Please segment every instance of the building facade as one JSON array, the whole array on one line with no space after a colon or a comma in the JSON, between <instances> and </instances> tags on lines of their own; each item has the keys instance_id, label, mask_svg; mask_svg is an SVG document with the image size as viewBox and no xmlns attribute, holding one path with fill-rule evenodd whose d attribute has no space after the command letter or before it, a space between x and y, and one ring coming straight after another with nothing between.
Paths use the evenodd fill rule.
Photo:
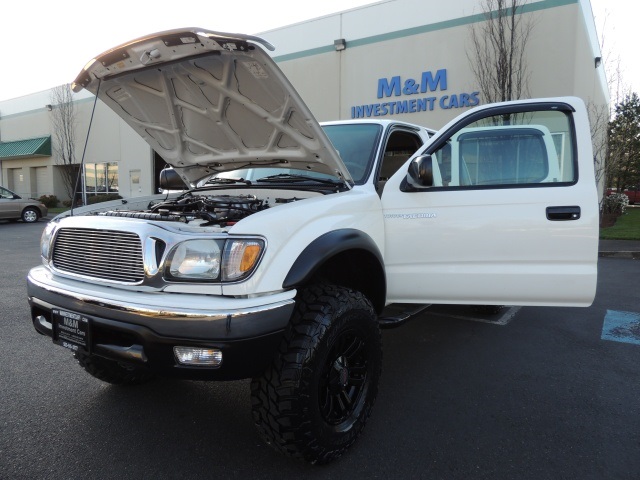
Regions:
<instances>
[{"instance_id":1,"label":"building facade","mask_svg":"<svg viewBox=\"0 0 640 480\"><path fill-rule=\"evenodd\" d=\"M471 29L486 21L481 0L457 0L453 2L429 2L422 0L388 0L265 32L260 35L276 47L273 57L320 121L340 119L377 118L395 118L437 129L466 109L485 103L471 67ZM533 23L526 56L528 76L528 97L578 96L593 106L608 106L609 99L593 17L589 0L531 0L524 5L522 14ZM27 142L52 136L51 117L56 107L52 105L50 92L42 92L0 103L0 183L22 195L36 197L48 193L65 199L55 141L51 140L51 151L30 151ZM157 188L157 174L164 162L122 121L98 101L85 158L85 188L88 195L116 192L124 197L152 194ZM80 160L93 107L93 96L82 93L73 97L77 112L76 159Z\"/></svg>"},{"instance_id":2,"label":"building facade","mask_svg":"<svg viewBox=\"0 0 640 480\"><path fill-rule=\"evenodd\" d=\"M72 96L76 118L74 155L79 164L84 151L84 187L88 195L107 193L118 193L124 197L137 196L150 193L154 187L153 169L154 163L154 153L144 141L113 112L100 102L97 102L93 121L91 117L95 97L85 92ZM38 198L43 195L55 195L61 200L69 199L62 172L64 167L56 148L56 141L52 118L58 106L52 103L52 91L44 91L0 103L0 184L25 197ZM48 151L43 154L25 148L36 139L44 139L49 145ZM92 123L89 142L87 136L90 121Z\"/></svg>"}]
</instances>

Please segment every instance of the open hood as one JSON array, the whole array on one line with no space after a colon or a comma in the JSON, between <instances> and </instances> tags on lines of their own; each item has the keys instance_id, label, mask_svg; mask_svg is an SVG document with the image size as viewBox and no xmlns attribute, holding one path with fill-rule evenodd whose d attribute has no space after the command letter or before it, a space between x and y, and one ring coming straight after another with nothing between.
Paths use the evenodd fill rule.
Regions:
<instances>
[{"instance_id":1,"label":"open hood","mask_svg":"<svg viewBox=\"0 0 640 480\"><path fill-rule=\"evenodd\" d=\"M146 140L153 149L172 165L187 183L193 185L199 180L214 173L252 167L279 167L300 169L334 175L351 183L351 176L331 143L295 89L260 44L271 50L272 46L262 39L246 35L219 33L193 28L188 28L157 33L114 48L93 59L77 77L72 87L75 92L85 88L95 94Z\"/></svg>"}]
</instances>

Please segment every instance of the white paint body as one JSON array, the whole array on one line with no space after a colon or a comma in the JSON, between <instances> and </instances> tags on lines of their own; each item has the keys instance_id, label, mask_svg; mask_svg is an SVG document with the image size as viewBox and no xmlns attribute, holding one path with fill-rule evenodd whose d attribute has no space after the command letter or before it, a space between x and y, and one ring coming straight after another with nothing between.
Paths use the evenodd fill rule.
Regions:
<instances>
[{"instance_id":1,"label":"white paint body","mask_svg":"<svg viewBox=\"0 0 640 480\"><path fill-rule=\"evenodd\" d=\"M92 216L61 220L59 228L80 223L86 228L131 229L138 232L144 245L151 237L163 238L168 247L164 258L181 241L197 238L258 237L266 242L258 266L245 281L203 285L194 281L173 283L162 278L163 264L144 283L181 302L180 292L245 299L278 295L287 290L285 279L304 250L325 234L348 228L371 240L385 276L387 298L375 302L548 305L590 305L596 293L598 210L589 124L584 103L578 98L531 100L483 106L465 112L432 137L426 128L386 120L354 122L379 127L379 135L365 145L372 152L359 176L354 175L347 152L357 145L351 135L341 151L322 129L291 84L253 37L188 30L157 33L110 50L86 66L73 86L94 91L174 166L185 182L194 185L214 175L247 169L285 168L331 176L339 182L332 192L318 188L297 188L295 182L277 187L259 182L209 191L218 196L248 193L271 206L228 225L201 226L139 218L113 219ZM445 188L438 164L433 162L433 187L409 191L402 184L407 182L412 152L423 142L413 158L449 141L454 157L463 156L456 143L463 135L486 131L504 135L514 128L533 132L543 139L540 157L546 158L547 175L525 185L461 185L461 169L452 161L450 188ZM562 139L560 151L571 155L571 178L560 179L555 145L548 129L527 118L541 112L548 116L562 111L563 130L548 122ZM381 168L395 129L413 133L416 144L392 152L399 163L382 182ZM580 213L569 219L548 218L550 208L575 209ZM124 291L138 291L140 286L111 285ZM141 209L133 201L119 209ZM283 195L295 201L285 203L274 200ZM195 196L212 194L195 190Z\"/></svg>"}]
</instances>

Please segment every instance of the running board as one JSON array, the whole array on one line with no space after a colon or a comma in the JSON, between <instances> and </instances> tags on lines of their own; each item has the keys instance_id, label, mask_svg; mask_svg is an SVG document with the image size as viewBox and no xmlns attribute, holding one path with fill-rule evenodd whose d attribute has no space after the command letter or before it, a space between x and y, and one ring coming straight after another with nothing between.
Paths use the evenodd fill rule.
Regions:
<instances>
[{"instance_id":1,"label":"running board","mask_svg":"<svg viewBox=\"0 0 640 480\"><path fill-rule=\"evenodd\" d=\"M380 328L394 328L402 325L415 316L421 313L426 309L432 305L430 304L421 304L419 305L407 305L404 310L400 310L397 314L379 317L378 320ZM400 304L397 306L388 306L381 314L390 313L386 310L399 310Z\"/></svg>"}]
</instances>

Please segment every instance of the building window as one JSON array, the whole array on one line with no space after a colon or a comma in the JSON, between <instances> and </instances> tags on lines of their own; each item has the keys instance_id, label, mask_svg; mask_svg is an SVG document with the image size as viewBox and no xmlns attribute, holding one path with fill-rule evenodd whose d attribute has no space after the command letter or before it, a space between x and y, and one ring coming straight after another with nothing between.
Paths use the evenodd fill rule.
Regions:
<instances>
[{"instance_id":1,"label":"building window","mask_svg":"<svg viewBox=\"0 0 640 480\"><path fill-rule=\"evenodd\" d=\"M112 193L118 193L119 189L119 185L118 166L117 162L109 162L105 163L91 163L85 164L85 191L87 195L92 195Z\"/></svg>"}]
</instances>

